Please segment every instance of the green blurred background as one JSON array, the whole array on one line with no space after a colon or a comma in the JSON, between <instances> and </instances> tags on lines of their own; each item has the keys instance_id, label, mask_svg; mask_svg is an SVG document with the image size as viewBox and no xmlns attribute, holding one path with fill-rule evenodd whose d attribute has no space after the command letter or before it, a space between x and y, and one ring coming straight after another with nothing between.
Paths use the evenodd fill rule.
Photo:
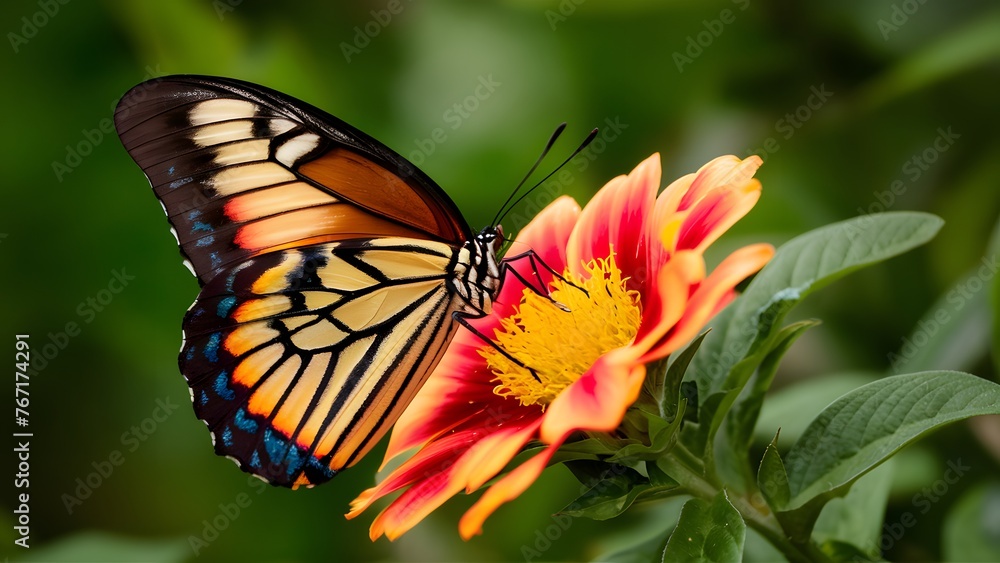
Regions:
<instances>
[{"instance_id":1,"label":"green blurred background","mask_svg":"<svg viewBox=\"0 0 1000 563\"><path fill-rule=\"evenodd\" d=\"M14 547L14 490L0 497L0 556L16 560L195 560L189 540L238 499L248 504L199 553L209 560L522 560L524 547L544 548L544 560L598 558L622 535L641 534L643 522L668 516L676 507L643 508L612 522L575 521L553 541L541 539L554 513L580 493L569 473L557 467L487 522L484 535L466 543L457 536L457 519L474 498L456 498L400 540L369 542L366 531L376 511L349 522L342 518L351 499L373 483L382 448L325 487L297 492L253 486L232 463L213 455L207 431L191 412L186 386L176 367L182 314L197 294L147 182L107 127L117 98L141 80L172 73L220 74L264 84L327 109L413 160L450 193L475 229L487 223L560 121L570 125L557 155L567 154L594 126L605 136L568 166L567 180L548 184L505 220L506 231L515 231L556 194L570 194L583 203L606 181L658 150L667 182L721 154L762 154L763 197L755 210L722 241L715 256L752 240L779 243L814 227L875 210L924 210L943 216L948 224L930 246L844 280L809 300L798 315L821 317L825 324L803 337L787 358L779 383L793 393L797 381L829 381L824 390L776 403L762 424L793 426L851 385L891 372L943 367L964 369L995 380L990 353L989 277L977 276L1000 213L1000 144L997 109L1000 74L1000 13L995 2L755 1L685 2L570 0L561 1L296 3L243 0L144 2L14 0L0 6L0 28L8 33L3 59L4 175L0 220L4 335L29 332L36 357L50 341L62 348L39 364L31 382L31 550ZM896 464L887 523L913 508L913 495L943 476L947 461L959 457L973 468L901 537L884 546L891 559L933 560L948 556L946 517L964 498L975 502L998 473L996 420L952 426L911 449ZM118 450L124 461L79 503L65 501ZM948 320L915 334L920 318L942 312ZM156 401L180 405L165 418ZM910 356L892 366L890 353ZM129 438L134 425L145 439ZM2 465L14 474L14 457Z\"/></svg>"}]
</instances>

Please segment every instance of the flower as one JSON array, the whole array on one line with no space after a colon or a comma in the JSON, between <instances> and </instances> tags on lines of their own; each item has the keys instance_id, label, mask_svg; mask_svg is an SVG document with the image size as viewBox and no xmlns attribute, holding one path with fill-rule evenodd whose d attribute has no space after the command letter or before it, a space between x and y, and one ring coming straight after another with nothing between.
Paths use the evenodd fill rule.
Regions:
<instances>
[{"instance_id":1,"label":"flower","mask_svg":"<svg viewBox=\"0 0 1000 563\"><path fill-rule=\"evenodd\" d=\"M648 363L665 357L693 339L709 320L735 297L734 286L760 269L774 254L773 246L759 243L734 251L707 275L703 256L705 249L754 206L760 195L760 183L752 177L762 161L755 155L743 161L733 156L720 157L669 185L657 196L661 178L659 154L652 155L627 175L610 180L582 211L574 200L564 195L549 205L521 232L509 251L515 255L529 248L561 278L539 266L537 276L549 292L534 291L506 278L491 314L474 324L481 334L494 336L495 347L468 331L460 331L431 377L396 424L385 457L386 462L419 445L419 450L374 487L363 492L353 503L348 518L355 517L383 496L407 487L372 523L370 537L398 537L452 496L478 489L501 472L530 441L539 441L546 447L497 480L463 516L458 529L465 540L480 532L483 523L500 505L520 495L537 478L560 446L576 432L614 432L641 391ZM527 280L536 276L527 258L508 262Z\"/></svg>"}]
</instances>

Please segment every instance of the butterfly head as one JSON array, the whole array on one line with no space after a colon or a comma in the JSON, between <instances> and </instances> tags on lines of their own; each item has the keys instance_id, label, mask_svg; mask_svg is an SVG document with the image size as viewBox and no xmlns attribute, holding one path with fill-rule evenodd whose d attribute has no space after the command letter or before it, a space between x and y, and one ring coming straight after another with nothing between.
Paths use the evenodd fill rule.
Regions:
<instances>
[{"instance_id":1,"label":"butterfly head","mask_svg":"<svg viewBox=\"0 0 1000 563\"><path fill-rule=\"evenodd\" d=\"M489 244L494 243L498 240L503 241L504 239L503 230L501 225L492 225L483 228L475 237L477 244Z\"/></svg>"},{"instance_id":2,"label":"butterfly head","mask_svg":"<svg viewBox=\"0 0 1000 563\"><path fill-rule=\"evenodd\" d=\"M488 226L481 231L471 240L466 243L464 251L468 261L460 274L453 282L456 290L466 304L465 312L477 316L488 315L492 308L492 303L499 291L501 276L498 261L498 241L501 245L503 240L502 229L498 226Z\"/></svg>"}]
</instances>

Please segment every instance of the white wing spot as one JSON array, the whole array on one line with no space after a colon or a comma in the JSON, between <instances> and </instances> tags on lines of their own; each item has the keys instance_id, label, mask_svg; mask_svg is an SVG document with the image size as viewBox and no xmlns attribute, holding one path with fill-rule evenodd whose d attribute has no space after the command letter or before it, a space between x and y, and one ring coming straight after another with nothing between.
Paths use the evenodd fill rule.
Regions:
<instances>
[{"instance_id":1,"label":"white wing spot","mask_svg":"<svg viewBox=\"0 0 1000 563\"><path fill-rule=\"evenodd\" d=\"M275 156L278 161L289 167L293 167L298 160L318 146L320 139L316 134L311 133L307 133L295 137L282 144L276 152Z\"/></svg>"},{"instance_id":2,"label":"white wing spot","mask_svg":"<svg viewBox=\"0 0 1000 563\"><path fill-rule=\"evenodd\" d=\"M273 119L269 121L270 136L276 136L286 132L297 126L297 123L284 119Z\"/></svg>"},{"instance_id":3,"label":"white wing spot","mask_svg":"<svg viewBox=\"0 0 1000 563\"><path fill-rule=\"evenodd\" d=\"M240 121L230 121L205 125L195 129L191 140L201 147L206 147L231 142L254 138L253 131L253 123L249 120L244 120Z\"/></svg>"},{"instance_id":4,"label":"white wing spot","mask_svg":"<svg viewBox=\"0 0 1000 563\"><path fill-rule=\"evenodd\" d=\"M197 278L197 273L196 273L192 263L188 260L186 258L183 262L183 264L191 273L193 275ZM192 304L193 308L194 304Z\"/></svg>"},{"instance_id":5,"label":"white wing spot","mask_svg":"<svg viewBox=\"0 0 1000 563\"><path fill-rule=\"evenodd\" d=\"M257 104L244 100L240 100L219 98L207 100L195 105L189 113L189 119L192 125L198 126L230 120L250 118L255 116L257 112Z\"/></svg>"}]
</instances>

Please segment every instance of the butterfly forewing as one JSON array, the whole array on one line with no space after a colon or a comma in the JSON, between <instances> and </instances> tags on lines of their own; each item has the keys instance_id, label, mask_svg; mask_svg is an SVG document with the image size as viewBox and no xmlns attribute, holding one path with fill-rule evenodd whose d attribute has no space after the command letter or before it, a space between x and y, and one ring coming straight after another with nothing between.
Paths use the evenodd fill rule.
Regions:
<instances>
[{"instance_id":1,"label":"butterfly forewing","mask_svg":"<svg viewBox=\"0 0 1000 563\"><path fill-rule=\"evenodd\" d=\"M436 240L460 246L472 236L454 205L431 180L392 151L347 124L307 104L262 87L232 80L182 76L157 80L140 85L124 96L115 113L116 127L126 149L146 173L169 218L185 257L202 283L254 255L275 250L351 239L393 236Z\"/></svg>"},{"instance_id":2,"label":"butterfly forewing","mask_svg":"<svg viewBox=\"0 0 1000 563\"><path fill-rule=\"evenodd\" d=\"M183 321L185 337L179 364L190 387L196 413L210 428L217 452L274 484L294 487L321 483L362 457L391 426L438 362L457 328L451 314L482 315L468 295L491 297L497 280L474 272L486 266L454 204L429 178L383 145L323 111L263 87L227 79L183 76L159 79L136 87L121 100L114 119L123 144L147 175L173 227L181 250L203 288ZM478 286L467 288L469 272ZM487 259L496 268L491 245Z\"/></svg>"}]
</instances>

